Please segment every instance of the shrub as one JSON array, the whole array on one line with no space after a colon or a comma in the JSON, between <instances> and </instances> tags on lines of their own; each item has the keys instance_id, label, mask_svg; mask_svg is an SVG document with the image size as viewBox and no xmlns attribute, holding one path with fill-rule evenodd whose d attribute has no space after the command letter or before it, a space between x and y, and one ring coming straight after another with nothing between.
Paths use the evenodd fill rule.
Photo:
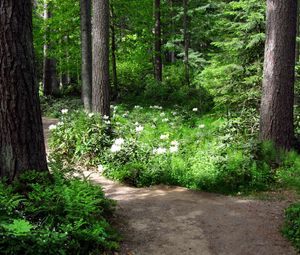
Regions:
<instances>
[{"instance_id":1,"label":"shrub","mask_svg":"<svg viewBox=\"0 0 300 255\"><path fill-rule=\"evenodd\" d=\"M46 254L89 254L94 254L103 251L118 249L117 237L116 233L110 226L108 218L112 211L114 205L113 201L106 199L103 192L100 187L93 186L89 181L80 179L73 177L65 178L63 174L54 169L51 179L48 174L33 171L29 171L20 176L20 179L9 185L4 182L0 182L0 238L1 254Z\"/></svg>"},{"instance_id":2,"label":"shrub","mask_svg":"<svg viewBox=\"0 0 300 255\"><path fill-rule=\"evenodd\" d=\"M283 229L283 233L292 243L298 252L300 252L300 203L298 203L291 205L285 212L285 224Z\"/></svg>"}]
</instances>

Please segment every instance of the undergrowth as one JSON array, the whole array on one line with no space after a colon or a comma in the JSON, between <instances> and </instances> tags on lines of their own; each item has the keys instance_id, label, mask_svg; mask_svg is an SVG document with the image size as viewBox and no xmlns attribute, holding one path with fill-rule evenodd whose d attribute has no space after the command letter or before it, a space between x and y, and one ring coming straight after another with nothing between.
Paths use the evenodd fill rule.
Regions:
<instances>
[{"instance_id":1,"label":"undergrowth","mask_svg":"<svg viewBox=\"0 0 300 255\"><path fill-rule=\"evenodd\" d=\"M92 185L88 180L84 180L70 176L65 177L67 173L52 167L53 171L50 177L49 173L44 173L33 171L29 171L21 175L19 179L11 184L7 184L4 179L0 183L0 254L30 254L34 255L51 254L101 254L106 251L118 249L118 235L111 227L108 219L110 218L114 207L114 202L105 198L104 194L100 187Z\"/></svg>"}]
</instances>

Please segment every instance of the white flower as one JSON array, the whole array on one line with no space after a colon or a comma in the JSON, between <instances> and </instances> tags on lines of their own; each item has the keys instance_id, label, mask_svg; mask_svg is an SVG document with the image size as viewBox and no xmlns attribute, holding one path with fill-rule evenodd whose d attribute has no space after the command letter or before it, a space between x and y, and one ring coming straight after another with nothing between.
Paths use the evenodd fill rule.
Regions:
<instances>
[{"instance_id":1,"label":"white flower","mask_svg":"<svg viewBox=\"0 0 300 255\"><path fill-rule=\"evenodd\" d=\"M133 107L136 109L142 109L144 108L138 105L137 105Z\"/></svg>"},{"instance_id":2,"label":"white flower","mask_svg":"<svg viewBox=\"0 0 300 255\"><path fill-rule=\"evenodd\" d=\"M165 118L161 121L164 122L168 122L170 120L167 118Z\"/></svg>"},{"instance_id":3,"label":"white flower","mask_svg":"<svg viewBox=\"0 0 300 255\"><path fill-rule=\"evenodd\" d=\"M179 152L178 151L178 146L171 146L170 148L170 152L173 153Z\"/></svg>"},{"instance_id":4,"label":"white flower","mask_svg":"<svg viewBox=\"0 0 300 255\"><path fill-rule=\"evenodd\" d=\"M101 117L105 120L108 120L109 118L109 116L105 115Z\"/></svg>"},{"instance_id":5,"label":"white flower","mask_svg":"<svg viewBox=\"0 0 300 255\"><path fill-rule=\"evenodd\" d=\"M57 126L52 124L52 125L49 126L49 130L53 130L57 128Z\"/></svg>"},{"instance_id":6,"label":"white flower","mask_svg":"<svg viewBox=\"0 0 300 255\"><path fill-rule=\"evenodd\" d=\"M157 120L159 119L155 118L154 117L153 122L157 122Z\"/></svg>"},{"instance_id":7,"label":"white flower","mask_svg":"<svg viewBox=\"0 0 300 255\"><path fill-rule=\"evenodd\" d=\"M165 113L163 112L159 115L162 117L166 116L165 115Z\"/></svg>"},{"instance_id":8,"label":"white flower","mask_svg":"<svg viewBox=\"0 0 300 255\"><path fill-rule=\"evenodd\" d=\"M110 150L111 150L112 153L118 152L122 149L120 145L114 144L113 144Z\"/></svg>"},{"instance_id":9,"label":"white flower","mask_svg":"<svg viewBox=\"0 0 300 255\"><path fill-rule=\"evenodd\" d=\"M160 138L162 140L167 140L169 138L169 134L164 134L166 135L161 135Z\"/></svg>"},{"instance_id":10,"label":"white flower","mask_svg":"<svg viewBox=\"0 0 300 255\"><path fill-rule=\"evenodd\" d=\"M134 125L136 126L139 126L139 123L137 122L136 121Z\"/></svg>"},{"instance_id":11,"label":"white flower","mask_svg":"<svg viewBox=\"0 0 300 255\"><path fill-rule=\"evenodd\" d=\"M200 125L199 126L200 130L201 129L205 128L205 126L206 125L202 124Z\"/></svg>"},{"instance_id":12,"label":"white flower","mask_svg":"<svg viewBox=\"0 0 300 255\"><path fill-rule=\"evenodd\" d=\"M177 115L177 112L173 111L175 112L172 112L173 116Z\"/></svg>"},{"instance_id":13,"label":"white flower","mask_svg":"<svg viewBox=\"0 0 300 255\"><path fill-rule=\"evenodd\" d=\"M167 151L167 149L162 147L158 147L160 148L153 149L153 154L160 154L158 155L162 154L165 154Z\"/></svg>"},{"instance_id":14,"label":"white flower","mask_svg":"<svg viewBox=\"0 0 300 255\"><path fill-rule=\"evenodd\" d=\"M68 109L62 109L61 112L63 114L67 114L68 113Z\"/></svg>"},{"instance_id":15,"label":"white flower","mask_svg":"<svg viewBox=\"0 0 300 255\"><path fill-rule=\"evenodd\" d=\"M179 146L179 142L174 140L174 141L171 142L171 145L174 146L178 147Z\"/></svg>"},{"instance_id":16,"label":"white flower","mask_svg":"<svg viewBox=\"0 0 300 255\"><path fill-rule=\"evenodd\" d=\"M198 110L198 108L193 108L192 110L193 112L197 112Z\"/></svg>"},{"instance_id":17,"label":"white flower","mask_svg":"<svg viewBox=\"0 0 300 255\"><path fill-rule=\"evenodd\" d=\"M104 166L100 164L99 166L98 164L98 172L103 173L104 169L105 170Z\"/></svg>"},{"instance_id":18,"label":"white flower","mask_svg":"<svg viewBox=\"0 0 300 255\"><path fill-rule=\"evenodd\" d=\"M57 126L62 126L64 123L63 122L59 122L58 121Z\"/></svg>"},{"instance_id":19,"label":"white flower","mask_svg":"<svg viewBox=\"0 0 300 255\"><path fill-rule=\"evenodd\" d=\"M123 138L119 138L115 140L114 144L116 145L120 145L120 147L123 143L124 145L125 140Z\"/></svg>"},{"instance_id":20,"label":"white flower","mask_svg":"<svg viewBox=\"0 0 300 255\"><path fill-rule=\"evenodd\" d=\"M94 113L90 113L89 112L88 117L92 118L94 115Z\"/></svg>"},{"instance_id":21,"label":"white flower","mask_svg":"<svg viewBox=\"0 0 300 255\"><path fill-rule=\"evenodd\" d=\"M144 130L144 127L140 125L136 127L136 132L140 132Z\"/></svg>"},{"instance_id":22,"label":"white flower","mask_svg":"<svg viewBox=\"0 0 300 255\"><path fill-rule=\"evenodd\" d=\"M111 123L110 120L108 120L103 122L108 125Z\"/></svg>"}]
</instances>

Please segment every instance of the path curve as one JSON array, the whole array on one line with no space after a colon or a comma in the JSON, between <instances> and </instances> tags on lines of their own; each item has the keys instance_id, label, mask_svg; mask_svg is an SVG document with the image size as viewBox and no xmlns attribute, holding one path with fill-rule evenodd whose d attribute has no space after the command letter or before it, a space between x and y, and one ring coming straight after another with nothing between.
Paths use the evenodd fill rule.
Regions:
<instances>
[{"instance_id":1,"label":"path curve","mask_svg":"<svg viewBox=\"0 0 300 255\"><path fill-rule=\"evenodd\" d=\"M121 251L117 254L132 255L290 255L297 254L288 241L281 236L280 229L282 225L284 208L288 207L289 201L263 201L251 200L209 193L193 191L178 187L158 186L147 188L133 188L106 179L95 172L85 172L85 175L89 175L93 182L100 184L108 197L117 201L116 220L124 238L121 244ZM43 119L45 134L48 138L48 126L57 122L52 119Z\"/></svg>"}]
</instances>

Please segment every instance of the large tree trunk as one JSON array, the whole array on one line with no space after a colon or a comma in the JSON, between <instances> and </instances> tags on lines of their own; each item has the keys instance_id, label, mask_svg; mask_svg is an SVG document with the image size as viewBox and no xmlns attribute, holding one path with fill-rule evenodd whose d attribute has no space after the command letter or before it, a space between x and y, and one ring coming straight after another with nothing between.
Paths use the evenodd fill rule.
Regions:
<instances>
[{"instance_id":1,"label":"large tree trunk","mask_svg":"<svg viewBox=\"0 0 300 255\"><path fill-rule=\"evenodd\" d=\"M50 44L49 43L49 36L50 30L47 26L46 28L44 38L45 39L44 48L44 54L43 75L43 81L44 95L48 96L51 95L57 95L59 92L59 86L56 73L56 60L52 58L49 57ZM51 14L47 0L44 4L44 19L46 23L49 18L51 18Z\"/></svg>"},{"instance_id":2,"label":"large tree trunk","mask_svg":"<svg viewBox=\"0 0 300 255\"><path fill-rule=\"evenodd\" d=\"M91 0L80 0L81 14L81 36L82 58L81 72L82 88L82 98L84 105L85 110L91 111L92 107L92 46L91 23Z\"/></svg>"},{"instance_id":3,"label":"large tree trunk","mask_svg":"<svg viewBox=\"0 0 300 255\"><path fill-rule=\"evenodd\" d=\"M154 47L155 53L154 59L155 79L158 81L162 81L162 63L161 40L161 11L160 7L161 3L160 0L154 0L154 12L155 26L154 31L155 39L155 43Z\"/></svg>"},{"instance_id":4,"label":"large tree trunk","mask_svg":"<svg viewBox=\"0 0 300 255\"><path fill-rule=\"evenodd\" d=\"M260 135L261 140L270 140L274 142L276 146L285 149L290 149L294 138L293 115L293 109L295 70L296 27L297 25L297 0L267 0L267 36L265 50L264 75L263 84L263 90L261 106Z\"/></svg>"},{"instance_id":5,"label":"large tree trunk","mask_svg":"<svg viewBox=\"0 0 300 255\"><path fill-rule=\"evenodd\" d=\"M92 25L93 37L93 78L92 97L93 111L102 113L100 114L110 116L110 109L109 86L109 0L93 0L93 21Z\"/></svg>"},{"instance_id":6,"label":"large tree trunk","mask_svg":"<svg viewBox=\"0 0 300 255\"><path fill-rule=\"evenodd\" d=\"M0 109L0 177L6 176L11 181L21 173L27 170L34 170L47 171L46 157L40 109L38 95L38 88L35 76L33 48L32 27L32 4L31 0L14 1L8 0L1 0L0 5Z\"/></svg>"},{"instance_id":7,"label":"large tree trunk","mask_svg":"<svg viewBox=\"0 0 300 255\"><path fill-rule=\"evenodd\" d=\"M112 69L112 78L114 89L114 99L117 100L118 98L118 92L119 94L118 87L117 71L116 54L116 38L115 33L114 12L114 8L112 4L110 5L111 23L110 21L111 30L111 51Z\"/></svg>"},{"instance_id":8,"label":"large tree trunk","mask_svg":"<svg viewBox=\"0 0 300 255\"><path fill-rule=\"evenodd\" d=\"M188 25L189 21L188 12L188 0L183 0L184 13L183 18L183 28L184 46L184 57L185 75L185 81L188 86L190 82L189 67L189 36Z\"/></svg>"}]
</instances>

